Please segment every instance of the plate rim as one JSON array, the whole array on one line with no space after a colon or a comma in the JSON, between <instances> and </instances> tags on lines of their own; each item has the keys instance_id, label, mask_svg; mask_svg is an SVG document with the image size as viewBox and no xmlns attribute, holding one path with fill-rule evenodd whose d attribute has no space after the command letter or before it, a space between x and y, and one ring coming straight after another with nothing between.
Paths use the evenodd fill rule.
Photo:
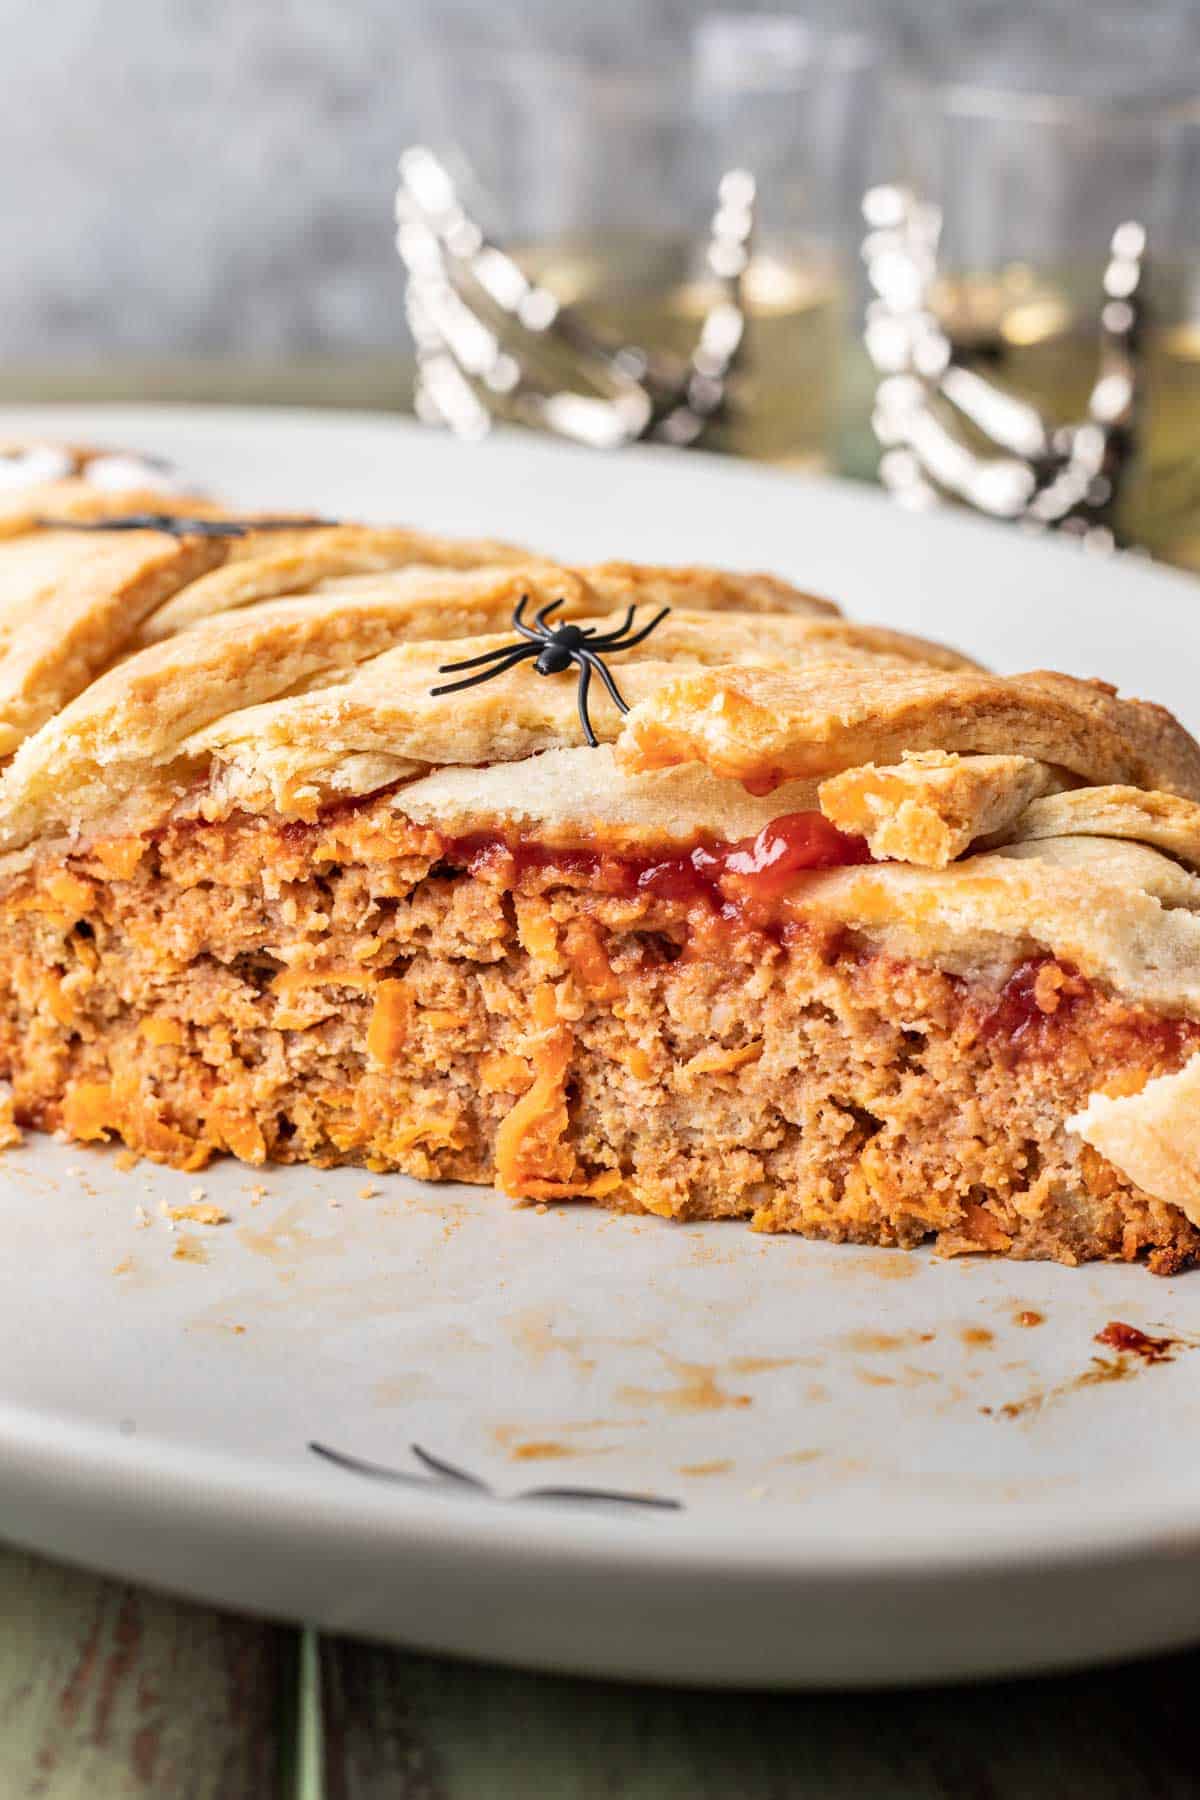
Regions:
<instances>
[{"instance_id":1,"label":"plate rim","mask_svg":"<svg viewBox=\"0 0 1200 1800\"><path fill-rule=\"evenodd\" d=\"M344 1488L334 1478L340 1472L302 1458L307 1446L298 1444L296 1470L276 1462L247 1463L218 1447L192 1445L142 1431L132 1435L0 1400L0 1447L30 1468L41 1466L47 1482L82 1481L152 1515L163 1510L226 1518L231 1497L245 1513L260 1512L267 1500L282 1527L317 1528L333 1537L354 1528L435 1549L463 1548L465 1520L477 1550L584 1560L598 1570L631 1564L684 1575L769 1574L805 1584L906 1574L936 1579L964 1572L1065 1569L1138 1555L1200 1556L1200 1487L1161 1494L1116 1487L1081 1512L1077 1496L1067 1499L973 1502L967 1526L955 1500L931 1500L865 1547L859 1513L832 1501L818 1512L821 1531L815 1544L805 1545L779 1508L756 1512L754 1536L734 1539L725 1518L682 1510L652 1517L516 1505L497 1497L388 1484L346 1474Z\"/></svg>"},{"instance_id":2,"label":"plate rim","mask_svg":"<svg viewBox=\"0 0 1200 1800\"><path fill-rule=\"evenodd\" d=\"M407 414L348 408L162 401L55 402L0 403L0 436L38 434L60 426L69 441L88 438L94 420L104 430L168 429L241 430L335 431L390 436L453 453L523 455L537 462L565 460L601 468L614 466L664 473L700 468L706 476L795 499L813 496L868 509L876 522L905 535L920 534L932 524L940 535L961 534L964 545L1006 556L1028 552L1059 561L1060 568L1078 569L1081 561L1103 580L1109 571L1174 590L1177 598L1200 599L1196 576L1136 552L1113 558L1050 532L1040 533L949 506L929 512L907 508L868 481L824 473L799 473L716 452L651 444L630 446L617 455L514 426L497 426L479 443L466 443ZM754 566L751 557L738 566Z\"/></svg>"}]
</instances>

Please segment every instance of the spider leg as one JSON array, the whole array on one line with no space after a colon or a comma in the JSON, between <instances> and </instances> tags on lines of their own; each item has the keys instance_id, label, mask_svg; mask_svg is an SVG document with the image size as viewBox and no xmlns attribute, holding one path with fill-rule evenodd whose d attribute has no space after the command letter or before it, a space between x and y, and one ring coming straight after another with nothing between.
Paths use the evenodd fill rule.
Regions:
<instances>
[{"instance_id":1,"label":"spider leg","mask_svg":"<svg viewBox=\"0 0 1200 1800\"><path fill-rule=\"evenodd\" d=\"M545 633L549 628L546 622L552 614L565 603L561 597L544 606L535 614L534 625L541 633Z\"/></svg>"},{"instance_id":2,"label":"spider leg","mask_svg":"<svg viewBox=\"0 0 1200 1800\"><path fill-rule=\"evenodd\" d=\"M604 640L598 640L591 648L607 650L625 650L643 642L670 612L671 607L665 607L637 632L623 641L614 641L621 637L621 633L611 634Z\"/></svg>"},{"instance_id":3,"label":"spider leg","mask_svg":"<svg viewBox=\"0 0 1200 1800\"><path fill-rule=\"evenodd\" d=\"M591 748L598 748L598 741L591 723L588 707L588 699L592 670L591 660L581 657L578 662L579 675L577 691L577 703L579 717L586 741Z\"/></svg>"},{"instance_id":4,"label":"spider leg","mask_svg":"<svg viewBox=\"0 0 1200 1800\"><path fill-rule=\"evenodd\" d=\"M630 708L621 694L611 673L598 656L590 649L580 649L574 653L580 662L581 667L586 666L595 671L600 678L621 714L628 714Z\"/></svg>"},{"instance_id":5,"label":"spider leg","mask_svg":"<svg viewBox=\"0 0 1200 1800\"><path fill-rule=\"evenodd\" d=\"M490 662L502 660L518 652L522 655L529 654L529 647L523 644L509 645L500 646L493 650L472 658L439 666L437 673L449 673L480 666Z\"/></svg>"},{"instance_id":6,"label":"spider leg","mask_svg":"<svg viewBox=\"0 0 1200 1800\"><path fill-rule=\"evenodd\" d=\"M441 685L430 690L430 696L438 696L466 689L486 682L495 676L506 672L521 661L536 653L532 647L524 646L510 653L506 662L493 664L477 674L455 682Z\"/></svg>"},{"instance_id":7,"label":"spider leg","mask_svg":"<svg viewBox=\"0 0 1200 1800\"><path fill-rule=\"evenodd\" d=\"M627 610L625 617L621 625L596 637L593 631L588 632L588 637L595 637L595 647L611 647L611 642L623 636L630 629L636 610L636 605L630 605Z\"/></svg>"},{"instance_id":8,"label":"spider leg","mask_svg":"<svg viewBox=\"0 0 1200 1800\"><path fill-rule=\"evenodd\" d=\"M539 632L524 622L524 612L529 600L528 594L522 596L512 615L512 624L515 630L525 639L538 642L542 641Z\"/></svg>"}]
</instances>

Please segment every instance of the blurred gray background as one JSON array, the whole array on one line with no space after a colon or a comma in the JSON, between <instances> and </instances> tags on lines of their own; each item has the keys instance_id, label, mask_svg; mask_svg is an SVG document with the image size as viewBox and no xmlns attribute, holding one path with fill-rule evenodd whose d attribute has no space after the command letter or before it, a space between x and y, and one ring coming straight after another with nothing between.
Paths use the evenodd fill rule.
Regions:
<instances>
[{"instance_id":1,"label":"blurred gray background","mask_svg":"<svg viewBox=\"0 0 1200 1800\"><path fill-rule=\"evenodd\" d=\"M605 58L667 56L705 6L681 0L445 0L0 0L3 58L0 68L0 374L170 357L257 362L384 352L404 342L400 277L391 246L391 191L397 150L414 128L433 43L533 43ZM1069 68L1096 38L1100 8L1084 0L1022 8L981 0L826 0L810 6L763 5L746 10L784 12L876 33L894 55L929 63L975 58L1036 69L1045 55ZM1196 0L1131 0L1104 19L1116 34L1169 55L1196 27Z\"/></svg>"}]
</instances>

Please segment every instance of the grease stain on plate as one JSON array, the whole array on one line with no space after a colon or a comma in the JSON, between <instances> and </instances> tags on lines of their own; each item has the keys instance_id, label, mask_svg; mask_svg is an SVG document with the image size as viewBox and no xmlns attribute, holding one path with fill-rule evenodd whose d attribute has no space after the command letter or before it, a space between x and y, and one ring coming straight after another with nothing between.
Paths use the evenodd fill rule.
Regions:
<instances>
[{"instance_id":1,"label":"grease stain on plate","mask_svg":"<svg viewBox=\"0 0 1200 1800\"><path fill-rule=\"evenodd\" d=\"M172 1260L204 1265L209 1261L208 1251L200 1239L188 1233L179 1233L172 1252Z\"/></svg>"},{"instance_id":2,"label":"grease stain on plate","mask_svg":"<svg viewBox=\"0 0 1200 1800\"><path fill-rule=\"evenodd\" d=\"M620 1449L621 1445L569 1442L570 1438L594 1432L622 1432L644 1428L646 1421L642 1419L628 1420L597 1419L547 1424L543 1421L536 1426L528 1423L495 1426L490 1435L497 1447L515 1461L546 1460L559 1457L584 1457L608 1454Z\"/></svg>"},{"instance_id":3,"label":"grease stain on plate","mask_svg":"<svg viewBox=\"0 0 1200 1800\"><path fill-rule=\"evenodd\" d=\"M436 1389L428 1374L422 1371L412 1371L380 1379L371 1387L372 1398L376 1405L384 1407L401 1407L434 1394Z\"/></svg>"},{"instance_id":4,"label":"grease stain on plate","mask_svg":"<svg viewBox=\"0 0 1200 1800\"><path fill-rule=\"evenodd\" d=\"M657 1405L670 1412L720 1411L729 1408L747 1408L753 1404L752 1395L728 1392L720 1385L717 1375L719 1365L687 1362L660 1351L664 1362L679 1379L679 1385L668 1388L645 1388L637 1386L623 1386L618 1389L618 1399L633 1405Z\"/></svg>"},{"instance_id":5,"label":"grease stain on plate","mask_svg":"<svg viewBox=\"0 0 1200 1800\"><path fill-rule=\"evenodd\" d=\"M571 1444L556 1440L543 1440L535 1439L521 1442L512 1446L509 1452L510 1459L517 1462L540 1461L587 1456L603 1455L615 1447Z\"/></svg>"},{"instance_id":6,"label":"grease stain on plate","mask_svg":"<svg viewBox=\"0 0 1200 1800\"><path fill-rule=\"evenodd\" d=\"M810 1360L789 1356L735 1356L729 1360L728 1367L734 1373L752 1375L795 1366L803 1361Z\"/></svg>"},{"instance_id":7,"label":"grease stain on plate","mask_svg":"<svg viewBox=\"0 0 1200 1800\"><path fill-rule=\"evenodd\" d=\"M934 1341L936 1333L932 1331L908 1331L891 1333L874 1330L857 1330L847 1334L840 1341L845 1348L862 1353L874 1353L908 1349Z\"/></svg>"},{"instance_id":8,"label":"grease stain on plate","mask_svg":"<svg viewBox=\"0 0 1200 1800\"><path fill-rule=\"evenodd\" d=\"M858 1367L853 1370L855 1379L864 1385L872 1387L902 1387L911 1388L939 1382L942 1378L940 1372L920 1368L913 1365L903 1365L897 1373L886 1373L875 1369Z\"/></svg>"},{"instance_id":9,"label":"grease stain on plate","mask_svg":"<svg viewBox=\"0 0 1200 1800\"><path fill-rule=\"evenodd\" d=\"M275 1220L263 1228L246 1226L239 1227L236 1234L239 1242L247 1249L280 1265L288 1265L322 1255L341 1254L345 1244L337 1233L317 1237L302 1224L305 1209L299 1200L288 1205Z\"/></svg>"},{"instance_id":10,"label":"grease stain on plate","mask_svg":"<svg viewBox=\"0 0 1200 1800\"><path fill-rule=\"evenodd\" d=\"M1120 1320L1111 1320L1094 1335L1093 1342L1115 1350L1116 1354L1108 1357L1093 1355L1088 1366L1073 1376L998 1406L984 1406L979 1409L985 1416L1012 1419L1036 1416L1048 1407L1084 1390L1134 1379L1146 1369L1174 1362L1179 1351L1196 1348L1200 1339L1178 1336L1154 1336Z\"/></svg>"}]
</instances>

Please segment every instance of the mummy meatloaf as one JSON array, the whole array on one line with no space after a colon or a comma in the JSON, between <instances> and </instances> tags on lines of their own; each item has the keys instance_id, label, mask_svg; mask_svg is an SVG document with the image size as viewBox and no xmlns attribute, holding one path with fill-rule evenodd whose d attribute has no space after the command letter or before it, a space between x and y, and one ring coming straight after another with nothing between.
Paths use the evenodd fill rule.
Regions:
<instances>
[{"instance_id":1,"label":"mummy meatloaf","mask_svg":"<svg viewBox=\"0 0 1200 1800\"><path fill-rule=\"evenodd\" d=\"M570 569L507 545L300 519L258 520L207 504L88 485L85 470L0 494L0 807L0 1057L18 1121L197 1169L215 1153L489 1183L517 1198L580 1199L682 1219L741 1217L762 1230L1063 1260L1146 1255L1157 1272L1178 1270L1200 1250L1200 747L1164 710L1060 673L997 678L939 646L843 620L833 607L768 576L617 565ZM637 637L664 605L672 610L636 643L603 650L580 706L588 640ZM517 608L559 650L515 658Z\"/></svg>"}]
</instances>

